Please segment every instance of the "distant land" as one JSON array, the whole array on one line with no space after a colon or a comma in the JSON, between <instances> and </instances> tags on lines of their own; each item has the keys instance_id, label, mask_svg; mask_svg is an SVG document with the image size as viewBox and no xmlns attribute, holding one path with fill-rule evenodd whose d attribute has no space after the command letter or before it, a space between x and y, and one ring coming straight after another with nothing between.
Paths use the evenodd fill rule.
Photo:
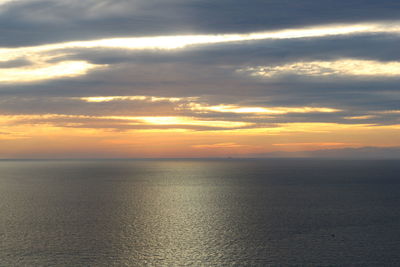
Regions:
<instances>
[{"instance_id":1,"label":"distant land","mask_svg":"<svg viewBox=\"0 0 400 267\"><path fill-rule=\"evenodd\" d=\"M260 159L289 158L331 159L379 159L387 159L400 160L400 147L374 147L347 148L333 149L328 149L301 151L275 151L263 153L256 153L236 155L232 155L224 157L146 157L115 157L109 155L97 156L92 155L78 156L73 155L69 157L59 156L54 155L46 157L6 158L0 158L0 161L4 161L15 160L19 161L42 160L52 160L56 161L61 160L197 160L195 159L208 160L233 159L233 160L242 159Z\"/></svg>"},{"instance_id":2,"label":"distant land","mask_svg":"<svg viewBox=\"0 0 400 267\"><path fill-rule=\"evenodd\" d=\"M249 157L262 158L334 158L357 159L400 159L400 147L363 147L359 148L351 148L333 149L329 149L310 151L299 151L293 152L279 151L264 153L251 154Z\"/></svg>"}]
</instances>

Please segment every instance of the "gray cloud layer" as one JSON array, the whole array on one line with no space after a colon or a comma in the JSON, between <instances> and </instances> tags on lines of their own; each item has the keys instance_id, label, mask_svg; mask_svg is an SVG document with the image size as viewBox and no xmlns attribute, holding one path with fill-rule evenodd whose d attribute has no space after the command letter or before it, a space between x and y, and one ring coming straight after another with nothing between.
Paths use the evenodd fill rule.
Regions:
<instances>
[{"instance_id":1,"label":"gray cloud layer","mask_svg":"<svg viewBox=\"0 0 400 267\"><path fill-rule=\"evenodd\" d=\"M93 71L84 76L23 84L0 84L0 114L42 114L97 115L101 114L134 116L155 115L167 116L173 114L210 119L244 120L258 123L301 122L322 122L400 124L398 113L383 114L382 111L399 110L400 91L398 87L400 76L382 77L311 77L289 73L269 79L254 77L236 71L250 66L281 65L292 62L315 61L332 61L347 58L362 60L372 60L383 63L400 60L399 46L400 36L391 34L361 34L356 35L280 40L265 40L196 46L181 50L141 50L131 51L120 49L69 49L66 54L51 60L55 63L67 60L85 60L93 64L108 64L107 68ZM159 0L125 1L20 1L0 5L0 47L24 46L78 40L85 40L123 36L144 36L197 33L251 32L270 29L281 29L320 24L391 20L399 18L400 4L394 1L357 0L347 1L322 0L296 1L263 1L259 0L247 1L189 1L185 0L163 1ZM343 111L329 114L310 113L306 114L291 114L269 118L252 118L238 114L223 114L219 113L197 114L190 110L178 111L173 103L145 103L138 101L122 101L102 103L86 103L76 98L88 96L125 96L142 95L176 97L200 97L199 101L210 105L227 104L274 107L285 106L289 107L306 106L337 108ZM29 58L21 58L0 63L0 69L30 66ZM368 118L350 120L345 117L368 116Z\"/></svg>"},{"instance_id":2,"label":"gray cloud layer","mask_svg":"<svg viewBox=\"0 0 400 267\"><path fill-rule=\"evenodd\" d=\"M0 6L0 46L17 46L82 39L94 39L106 36L133 36L162 35L182 33L210 33L233 32L247 32L263 30L297 27L306 25L398 19L398 12L400 8L400 3L390 0L354 0L348 1L326 0L255 0L243 1L221 0L217 1L211 0L137 0L133 1L123 0L87 0L83 1L73 0L66 1L38 0L20 0Z\"/></svg>"}]
</instances>

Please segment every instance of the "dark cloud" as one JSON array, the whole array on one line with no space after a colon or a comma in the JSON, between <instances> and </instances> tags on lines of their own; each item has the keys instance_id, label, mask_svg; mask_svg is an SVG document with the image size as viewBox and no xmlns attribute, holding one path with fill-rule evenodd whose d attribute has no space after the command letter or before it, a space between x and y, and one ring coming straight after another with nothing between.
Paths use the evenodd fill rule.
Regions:
<instances>
[{"instance_id":1,"label":"dark cloud","mask_svg":"<svg viewBox=\"0 0 400 267\"><path fill-rule=\"evenodd\" d=\"M23 0L10 3L0 7L0 46L23 46L80 39L84 40L117 36L134 36L167 35L190 33L213 33L244 32L305 26L317 24L338 23L347 23L365 21L398 19L398 13L400 9L400 3L390 0L354 0L348 1L326 0L251 0L247 1L227 0L173 0L169 1L157 0L145 0L131 1L123 0L57 1L46 0L28 1Z\"/></svg>"},{"instance_id":2,"label":"dark cloud","mask_svg":"<svg viewBox=\"0 0 400 267\"><path fill-rule=\"evenodd\" d=\"M86 102L78 98L48 97L8 97L0 99L0 113L7 115L21 115L26 114L39 115L48 114L71 115L100 116L170 116L178 114L174 109L175 107L171 102L165 101L150 102L146 101L129 101L125 100L106 102L95 103L91 102Z\"/></svg>"},{"instance_id":3,"label":"dark cloud","mask_svg":"<svg viewBox=\"0 0 400 267\"><path fill-rule=\"evenodd\" d=\"M384 61L391 61L400 60L400 56L398 44L400 39L397 35L379 34L366 34L362 35L339 36L319 38L306 38L294 39L246 41L226 43L202 45L195 45L189 46L184 49L160 50L133 50L102 48L80 49L61 50L68 55L58 57L51 61L56 62L62 60L77 60L84 59L96 64L106 64L133 63L139 64L180 63L188 63L202 65L219 65L230 66L237 68L244 66L285 64L296 61L319 60L333 60L343 58L354 58Z\"/></svg>"}]
</instances>

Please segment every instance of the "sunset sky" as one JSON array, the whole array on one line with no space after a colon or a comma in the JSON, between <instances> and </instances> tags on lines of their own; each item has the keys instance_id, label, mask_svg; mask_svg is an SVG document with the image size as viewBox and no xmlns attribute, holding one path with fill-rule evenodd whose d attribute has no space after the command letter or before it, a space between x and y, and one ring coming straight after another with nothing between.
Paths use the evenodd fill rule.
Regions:
<instances>
[{"instance_id":1,"label":"sunset sky","mask_svg":"<svg viewBox=\"0 0 400 267\"><path fill-rule=\"evenodd\" d=\"M209 0L0 0L0 158L89 158L204 157L253 157L279 152L300 154L316 150L340 151L346 148L374 147L380 151L397 149L400 144L400 2L391 0L251 0L245 1Z\"/></svg>"}]
</instances>

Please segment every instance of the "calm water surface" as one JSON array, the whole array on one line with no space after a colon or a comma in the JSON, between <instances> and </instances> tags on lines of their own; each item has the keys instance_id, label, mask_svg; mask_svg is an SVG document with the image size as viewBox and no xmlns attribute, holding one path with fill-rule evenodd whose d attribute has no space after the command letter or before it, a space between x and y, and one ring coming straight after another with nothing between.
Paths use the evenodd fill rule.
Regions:
<instances>
[{"instance_id":1,"label":"calm water surface","mask_svg":"<svg viewBox=\"0 0 400 267\"><path fill-rule=\"evenodd\" d=\"M263 266L400 266L400 161L275 160L127 160L101 161L0 161L0 266Z\"/></svg>"}]
</instances>

